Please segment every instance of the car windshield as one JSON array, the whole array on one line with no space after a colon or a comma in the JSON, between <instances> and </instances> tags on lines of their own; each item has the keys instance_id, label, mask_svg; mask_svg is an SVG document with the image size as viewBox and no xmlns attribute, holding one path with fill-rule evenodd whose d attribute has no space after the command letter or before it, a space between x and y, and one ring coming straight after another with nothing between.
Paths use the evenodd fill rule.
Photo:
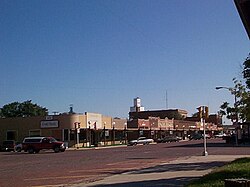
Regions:
<instances>
[{"instance_id":1,"label":"car windshield","mask_svg":"<svg viewBox=\"0 0 250 187\"><path fill-rule=\"evenodd\" d=\"M41 138L25 138L23 142L26 143L37 143L41 141Z\"/></svg>"},{"instance_id":2,"label":"car windshield","mask_svg":"<svg viewBox=\"0 0 250 187\"><path fill-rule=\"evenodd\" d=\"M146 139L146 137L140 137L137 139L142 140Z\"/></svg>"},{"instance_id":3,"label":"car windshield","mask_svg":"<svg viewBox=\"0 0 250 187\"><path fill-rule=\"evenodd\" d=\"M50 138L50 142L55 142L58 141L54 138Z\"/></svg>"}]
</instances>

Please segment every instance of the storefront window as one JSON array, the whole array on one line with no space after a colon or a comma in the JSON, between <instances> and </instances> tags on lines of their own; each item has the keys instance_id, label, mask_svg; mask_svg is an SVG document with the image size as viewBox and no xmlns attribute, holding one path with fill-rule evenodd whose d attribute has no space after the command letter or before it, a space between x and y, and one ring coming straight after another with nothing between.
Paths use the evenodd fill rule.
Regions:
<instances>
[{"instance_id":1,"label":"storefront window","mask_svg":"<svg viewBox=\"0 0 250 187\"><path fill-rule=\"evenodd\" d=\"M63 136L63 141L68 141L69 139L69 129L62 129L64 130L63 133L64 133Z\"/></svg>"},{"instance_id":2,"label":"storefront window","mask_svg":"<svg viewBox=\"0 0 250 187\"><path fill-rule=\"evenodd\" d=\"M41 135L41 131L39 130L30 130L29 133L30 138L31 137L40 136Z\"/></svg>"},{"instance_id":3,"label":"storefront window","mask_svg":"<svg viewBox=\"0 0 250 187\"><path fill-rule=\"evenodd\" d=\"M75 130L70 130L70 140L75 140Z\"/></svg>"},{"instance_id":4,"label":"storefront window","mask_svg":"<svg viewBox=\"0 0 250 187\"><path fill-rule=\"evenodd\" d=\"M7 140L16 140L17 138L17 132L15 131L7 131Z\"/></svg>"}]
</instances>

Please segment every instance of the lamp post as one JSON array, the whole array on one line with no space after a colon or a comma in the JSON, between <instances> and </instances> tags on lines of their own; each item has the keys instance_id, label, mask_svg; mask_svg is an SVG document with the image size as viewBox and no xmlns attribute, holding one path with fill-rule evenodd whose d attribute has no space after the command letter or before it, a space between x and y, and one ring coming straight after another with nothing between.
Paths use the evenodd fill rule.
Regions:
<instances>
[{"instance_id":1,"label":"lamp post","mask_svg":"<svg viewBox=\"0 0 250 187\"><path fill-rule=\"evenodd\" d=\"M127 144L127 123L125 121L124 126L124 133L125 145Z\"/></svg>"},{"instance_id":2,"label":"lamp post","mask_svg":"<svg viewBox=\"0 0 250 187\"><path fill-rule=\"evenodd\" d=\"M104 132L104 146L106 146L106 128L105 130L106 126L106 122L104 122L104 130L103 128Z\"/></svg>"},{"instance_id":3,"label":"lamp post","mask_svg":"<svg viewBox=\"0 0 250 187\"><path fill-rule=\"evenodd\" d=\"M115 143L115 122L113 122L112 124L113 128L112 126L113 136L113 146Z\"/></svg>"},{"instance_id":4,"label":"lamp post","mask_svg":"<svg viewBox=\"0 0 250 187\"><path fill-rule=\"evenodd\" d=\"M153 132L152 127L154 127L154 121L151 125L150 123L150 138L152 138L153 140L154 130Z\"/></svg>"},{"instance_id":5,"label":"lamp post","mask_svg":"<svg viewBox=\"0 0 250 187\"><path fill-rule=\"evenodd\" d=\"M91 134L91 129L90 124L91 126L91 121L88 121L88 125L89 125L88 129L88 133L89 143L89 147L91 147L91 137L92 139Z\"/></svg>"},{"instance_id":6,"label":"lamp post","mask_svg":"<svg viewBox=\"0 0 250 187\"><path fill-rule=\"evenodd\" d=\"M237 147L238 143L238 126L237 128L238 122L238 117L237 104L236 89L234 88L220 86L215 88L217 90L222 89L226 89L230 91L231 91L232 94L234 94L234 100L235 116L235 126L236 124L235 133L235 143Z\"/></svg>"},{"instance_id":7,"label":"lamp post","mask_svg":"<svg viewBox=\"0 0 250 187\"><path fill-rule=\"evenodd\" d=\"M175 125L175 135L178 136L179 136L178 129L178 125Z\"/></svg>"},{"instance_id":8,"label":"lamp post","mask_svg":"<svg viewBox=\"0 0 250 187\"><path fill-rule=\"evenodd\" d=\"M77 134L77 149L79 149L79 140L80 126L80 122L75 122L74 125L75 123L76 134L77 132L76 136Z\"/></svg>"},{"instance_id":9,"label":"lamp post","mask_svg":"<svg viewBox=\"0 0 250 187\"><path fill-rule=\"evenodd\" d=\"M234 95L234 105L236 112L236 119L238 122L238 116L236 108L237 106L236 107L237 100L236 93L236 89L227 87L223 87L222 86L214 88L217 90L222 89L226 89L230 91L232 91L232 92Z\"/></svg>"},{"instance_id":10,"label":"lamp post","mask_svg":"<svg viewBox=\"0 0 250 187\"><path fill-rule=\"evenodd\" d=\"M183 127L183 140L185 140L185 125L181 126Z\"/></svg>"}]
</instances>

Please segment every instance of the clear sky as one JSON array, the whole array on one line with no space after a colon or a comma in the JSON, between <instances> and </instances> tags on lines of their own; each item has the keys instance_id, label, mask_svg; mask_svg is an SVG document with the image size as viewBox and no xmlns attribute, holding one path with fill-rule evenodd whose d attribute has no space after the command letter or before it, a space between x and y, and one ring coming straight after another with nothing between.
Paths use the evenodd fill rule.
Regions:
<instances>
[{"instance_id":1,"label":"clear sky","mask_svg":"<svg viewBox=\"0 0 250 187\"><path fill-rule=\"evenodd\" d=\"M211 113L216 113L223 101L233 102L233 96L226 90L215 90L215 86L233 86L231 78L238 77L241 71L240 66L249 53L250 43L235 6L232 0L211 0L207 1L195 0L77 0L72 1L40 0L0 0L0 106L16 101L22 102L29 100L49 109L49 112L69 112L69 104L73 104L75 113L94 112L115 117L128 117L129 107L133 105L133 98L140 97L146 110L157 109L173 108L186 109L191 116L199 105L209 105Z\"/></svg>"}]
</instances>

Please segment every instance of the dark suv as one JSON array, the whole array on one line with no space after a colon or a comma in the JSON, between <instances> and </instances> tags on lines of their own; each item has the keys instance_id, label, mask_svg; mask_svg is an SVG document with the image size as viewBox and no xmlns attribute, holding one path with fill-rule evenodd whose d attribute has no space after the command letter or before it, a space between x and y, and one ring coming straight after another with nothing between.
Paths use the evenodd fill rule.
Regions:
<instances>
[{"instance_id":1,"label":"dark suv","mask_svg":"<svg viewBox=\"0 0 250 187\"><path fill-rule=\"evenodd\" d=\"M59 141L52 137L28 137L24 139L22 144L22 148L25 152L32 153L39 153L40 150L45 149L50 149L55 150L53 151L57 153L60 152L64 152L66 148L65 147L63 142Z\"/></svg>"}]
</instances>

